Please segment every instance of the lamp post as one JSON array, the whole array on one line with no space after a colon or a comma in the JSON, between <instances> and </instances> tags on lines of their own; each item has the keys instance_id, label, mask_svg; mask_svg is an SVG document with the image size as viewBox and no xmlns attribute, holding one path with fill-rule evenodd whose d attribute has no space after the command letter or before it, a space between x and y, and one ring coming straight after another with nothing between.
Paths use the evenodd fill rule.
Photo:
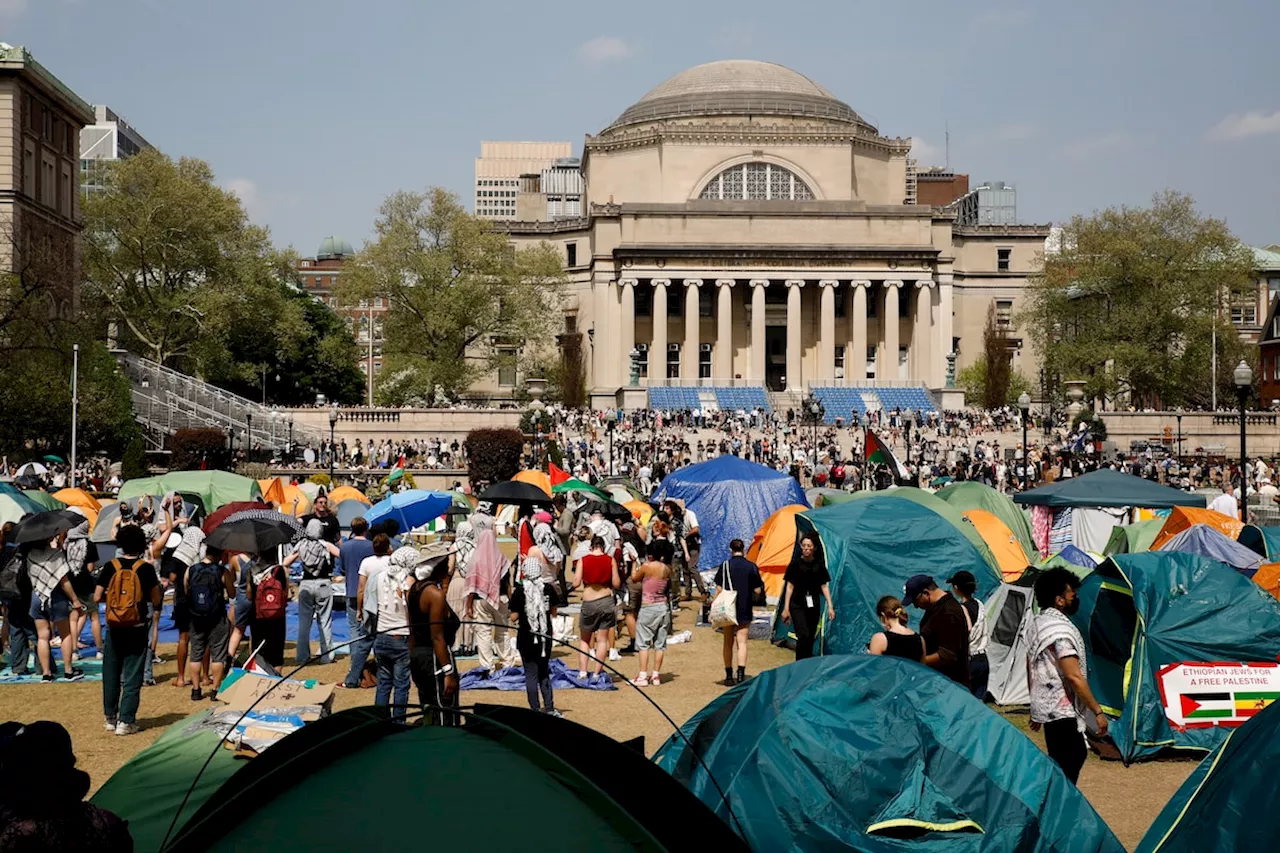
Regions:
<instances>
[{"instance_id":1,"label":"lamp post","mask_svg":"<svg viewBox=\"0 0 1280 853\"><path fill-rule=\"evenodd\" d=\"M606 430L608 434L609 443L608 447L609 457L609 476L613 477L615 473L614 466L613 439L616 426L616 418L611 417L606 424Z\"/></svg>"},{"instance_id":2,"label":"lamp post","mask_svg":"<svg viewBox=\"0 0 1280 853\"><path fill-rule=\"evenodd\" d=\"M811 472L815 469L818 462L818 426L823 414L823 405L811 390L804 401L804 418L810 421L812 428L813 456L813 464Z\"/></svg>"},{"instance_id":3,"label":"lamp post","mask_svg":"<svg viewBox=\"0 0 1280 853\"><path fill-rule=\"evenodd\" d=\"M1241 487L1240 520L1247 523L1247 515L1248 487L1246 467L1247 463L1246 438L1246 402L1251 389L1253 378L1253 373L1246 361L1241 360L1233 374L1239 404L1240 434Z\"/></svg>"},{"instance_id":4,"label":"lamp post","mask_svg":"<svg viewBox=\"0 0 1280 853\"><path fill-rule=\"evenodd\" d=\"M1025 492L1029 487L1029 461L1028 428L1031 400L1030 395L1024 390L1018 398L1017 402L1021 411L1022 421L1022 439L1023 449L1022 472L1022 487Z\"/></svg>"},{"instance_id":5,"label":"lamp post","mask_svg":"<svg viewBox=\"0 0 1280 853\"><path fill-rule=\"evenodd\" d=\"M1180 406L1176 411L1175 415L1177 424L1177 460L1180 470L1182 465L1182 426L1183 412Z\"/></svg>"},{"instance_id":6,"label":"lamp post","mask_svg":"<svg viewBox=\"0 0 1280 853\"><path fill-rule=\"evenodd\" d=\"M251 412L246 411L245 448L247 461L252 462L252 450L253 446L252 425L252 421L253 417Z\"/></svg>"},{"instance_id":7,"label":"lamp post","mask_svg":"<svg viewBox=\"0 0 1280 853\"><path fill-rule=\"evenodd\" d=\"M288 417L288 444L286 450L287 454L292 455L293 449L293 438L294 418L291 413Z\"/></svg>"},{"instance_id":8,"label":"lamp post","mask_svg":"<svg viewBox=\"0 0 1280 853\"><path fill-rule=\"evenodd\" d=\"M280 418L280 413L274 406L270 414L271 426L271 446L273 453L279 450L276 440L277 440L276 431Z\"/></svg>"},{"instance_id":9,"label":"lamp post","mask_svg":"<svg viewBox=\"0 0 1280 853\"><path fill-rule=\"evenodd\" d=\"M334 472L336 457L336 452L334 444L334 438L337 421L339 416L337 406L335 405L328 411L328 418L330 426L329 471L329 488L332 489L333 485Z\"/></svg>"}]
</instances>

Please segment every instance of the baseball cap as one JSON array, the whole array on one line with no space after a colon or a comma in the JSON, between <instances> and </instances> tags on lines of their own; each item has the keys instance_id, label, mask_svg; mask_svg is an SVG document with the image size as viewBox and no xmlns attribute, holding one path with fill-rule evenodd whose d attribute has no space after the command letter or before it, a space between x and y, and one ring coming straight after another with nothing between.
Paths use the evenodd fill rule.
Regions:
<instances>
[{"instance_id":1,"label":"baseball cap","mask_svg":"<svg viewBox=\"0 0 1280 853\"><path fill-rule=\"evenodd\" d=\"M911 603L918 596L926 591L930 586L935 584L934 579L930 576L921 574L917 574L909 578L906 582L904 589L904 602Z\"/></svg>"},{"instance_id":2,"label":"baseball cap","mask_svg":"<svg viewBox=\"0 0 1280 853\"><path fill-rule=\"evenodd\" d=\"M946 581L950 585L962 585L967 584L972 585L976 585L976 578L972 573L966 570L960 570L953 575Z\"/></svg>"}]
</instances>

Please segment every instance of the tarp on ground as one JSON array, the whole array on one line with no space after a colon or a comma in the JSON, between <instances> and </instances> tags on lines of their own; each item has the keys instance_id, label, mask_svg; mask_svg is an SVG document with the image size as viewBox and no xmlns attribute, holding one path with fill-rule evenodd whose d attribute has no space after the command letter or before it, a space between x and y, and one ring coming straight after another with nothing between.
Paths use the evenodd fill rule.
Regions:
<instances>
[{"instance_id":1,"label":"tarp on ground","mask_svg":"<svg viewBox=\"0 0 1280 853\"><path fill-rule=\"evenodd\" d=\"M1032 562L1027 556L1016 536L1000 518L989 512L981 509L965 510L962 514L976 529L990 549L998 564L1004 581L1009 582L1017 579Z\"/></svg>"},{"instance_id":2,"label":"tarp on ground","mask_svg":"<svg viewBox=\"0 0 1280 853\"><path fill-rule=\"evenodd\" d=\"M1167 539L1152 550L1177 552L1202 555L1218 561L1239 571L1247 577L1252 577L1263 562L1263 557L1257 553L1225 535L1217 529L1204 524L1197 523Z\"/></svg>"},{"instance_id":3,"label":"tarp on ground","mask_svg":"<svg viewBox=\"0 0 1280 853\"><path fill-rule=\"evenodd\" d=\"M906 850L1065 853L1120 853L1124 848L1082 795L1030 739L951 680L914 662L883 656L861 655L813 658L767 671L712 700L659 749L654 760L726 821L735 820L751 849L773 853L846 850L898 853Z\"/></svg>"},{"instance_id":4,"label":"tarp on ground","mask_svg":"<svg viewBox=\"0 0 1280 853\"><path fill-rule=\"evenodd\" d=\"M665 477L651 497L655 503L672 498L684 500L686 508L693 510L698 518L702 539L700 568L715 567L730 557L728 543L738 537L746 542L774 511L789 504L809 505L799 483L788 475L732 455L724 455L708 461L678 469Z\"/></svg>"},{"instance_id":5,"label":"tarp on ground","mask_svg":"<svg viewBox=\"0 0 1280 853\"><path fill-rule=\"evenodd\" d=\"M1109 729L1124 762L1152 758L1165 749L1208 751L1219 745L1233 727L1247 719L1246 697L1275 690L1280 668L1275 659L1280 645L1280 602L1246 577L1205 556L1165 551L1111 556L1081 582L1080 608L1072 618L1086 641L1090 688L1114 722ZM1189 671L1212 673L1210 684L1186 686Z\"/></svg>"},{"instance_id":6,"label":"tarp on ground","mask_svg":"<svg viewBox=\"0 0 1280 853\"><path fill-rule=\"evenodd\" d=\"M1165 508L1176 506L1206 507L1204 496L1173 489L1148 480L1113 470L1104 468L1014 495L1013 502L1025 506L1040 505L1055 507L1128 507Z\"/></svg>"},{"instance_id":7,"label":"tarp on ground","mask_svg":"<svg viewBox=\"0 0 1280 853\"><path fill-rule=\"evenodd\" d=\"M175 492L199 496L205 513L212 513L225 504L235 501L246 501L255 499L261 495L261 488L256 480L226 471L176 471L158 477L142 478L126 481L119 494L120 499L150 494L164 494Z\"/></svg>"},{"instance_id":8,"label":"tarp on ground","mask_svg":"<svg viewBox=\"0 0 1280 853\"><path fill-rule=\"evenodd\" d=\"M1232 540L1236 540L1245 526L1243 523L1213 510L1193 507L1173 507L1165 518L1162 526L1151 546L1150 550L1157 550L1172 537L1196 524L1206 525L1217 530Z\"/></svg>"},{"instance_id":9,"label":"tarp on ground","mask_svg":"<svg viewBox=\"0 0 1280 853\"><path fill-rule=\"evenodd\" d=\"M979 509L989 512L999 518L1017 538L1025 554L1031 555L1037 553L1027 512L1016 505L1009 497L986 485L978 482L967 481L949 484L937 492L935 496L962 511Z\"/></svg>"},{"instance_id":10,"label":"tarp on ground","mask_svg":"<svg viewBox=\"0 0 1280 853\"><path fill-rule=\"evenodd\" d=\"M1280 834L1280 775L1274 771L1280 760L1280 704L1273 703L1258 714L1245 726L1233 730L1219 747L1206 757L1186 780L1158 815L1136 849L1136 853L1208 853L1212 851L1260 851L1274 849Z\"/></svg>"},{"instance_id":11,"label":"tarp on ground","mask_svg":"<svg viewBox=\"0 0 1280 853\"><path fill-rule=\"evenodd\" d=\"M1165 519L1156 518L1117 526L1113 530L1104 551L1106 556L1125 553L1137 553L1150 550L1151 546L1163 525Z\"/></svg>"},{"instance_id":12,"label":"tarp on ground","mask_svg":"<svg viewBox=\"0 0 1280 853\"><path fill-rule=\"evenodd\" d=\"M813 531L818 535L820 556L826 563L831 579L830 590L837 615L834 624L827 624L824 613L820 649L823 654L850 654L864 652L872 634L882 630L874 608L883 595L902 595L906 580L914 574L932 574L941 587L954 571L969 570L977 581L977 596L983 600L1000 584L1000 575L956 525L922 502L899 496L900 490L805 512L796 516L797 534ZM775 641L785 641L787 629L779 618ZM911 608L912 625L918 625L919 611ZM970 525L959 522L976 536ZM948 512L956 511L939 501Z\"/></svg>"}]
</instances>

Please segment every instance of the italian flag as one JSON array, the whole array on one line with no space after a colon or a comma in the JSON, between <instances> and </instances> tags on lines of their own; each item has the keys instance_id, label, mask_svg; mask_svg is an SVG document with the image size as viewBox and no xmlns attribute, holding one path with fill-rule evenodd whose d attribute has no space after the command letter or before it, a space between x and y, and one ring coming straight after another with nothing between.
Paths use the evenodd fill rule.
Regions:
<instances>
[{"instance_id":1,"label":"italian flag","mask_svg":"<svg viewBox=\"0 0 1280 853\"><path fill-rule=\"evenodd\" d=\"M899 480L908 479L908 474L904 467L885 443L869 428L866 432L864 456L867 463L877 463L887 465L894 477Z\"/></svg>"}]
</instances>

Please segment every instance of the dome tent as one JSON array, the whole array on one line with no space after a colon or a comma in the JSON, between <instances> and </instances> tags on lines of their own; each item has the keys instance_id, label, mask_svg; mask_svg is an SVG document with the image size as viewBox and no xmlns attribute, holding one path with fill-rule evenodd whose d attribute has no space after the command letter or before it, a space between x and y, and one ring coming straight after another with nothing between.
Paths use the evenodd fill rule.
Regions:
<instances>
[{"instance_id":1,"label":"dome tent","mask_svg":"<svg viewBox=\"0 0 1280 853\"><path fill-rule=\"evenodd\" d=\"M913 662L890 657L845 655L809 659L768 671L712 700L659 749L654 760L726 820L730 807L748 845L759 851L859 850L880 853L910 849L924 851L1034 851L1064 853L1119 853L1123 847L1081 794L1024 734L947 678Z\"/></svg>"},{"instance_id":2,"label":"dome tent","mask_svg":"<svg viewBox=\"0 0 1280 853\"><path fill-rule=\"evenodd\" d=\"M190 787L192 758L172 774L169 788L135 785L135 761L124 767L102 789L114 786L111 809L134 825L138 814L147 814L158 831L145 836L156 846L138 844L135 849L174 851L266 849L356 850L418 849L428 828L435 847L481 851L560 851L569 850L664 851L681 849L688 840L685 819L695 821L709 842L729 851L747 851L740 840L702 804L634 749L577 724L513 707L479 706L460 728L392 723L384 708L363 707L341 712L306 725L248 762L228 762L233 773L217 772L218 784L200 784L162 845L172 815ZM352 779L376 781L380 808L348 809ZM677 809L683 821L640 821L647 799L656 793ZM555 832L529 832L529 827L544 826L549 814L555 814ZM493 823L493 802L502 802L503 821ZM173 811L157 816L156 798ZM194 766L199 769L210 750L201 751ZM490 797L470 795L484 785ZM228 766L216 756L209 768ZM321 819L327 814L341 814L341 820ZM108 808L100 795L93 802Z\"/></svg>"},{"instance_id":3,"label":"dome tent","mask_svg":"<svg viewBox=\"0 0 1280 853\"><path fill-rule=\"evenodd\" d=\"M1017 538L1019 544L1026 555L1034 556L1036 551L1029 518L1027 512L1016 505L1009 497L986 485L975 481L950 483L936 492L936 497L963 512L976 509L991 513L1001 520Z\"/></svg>"}]
</instances>

